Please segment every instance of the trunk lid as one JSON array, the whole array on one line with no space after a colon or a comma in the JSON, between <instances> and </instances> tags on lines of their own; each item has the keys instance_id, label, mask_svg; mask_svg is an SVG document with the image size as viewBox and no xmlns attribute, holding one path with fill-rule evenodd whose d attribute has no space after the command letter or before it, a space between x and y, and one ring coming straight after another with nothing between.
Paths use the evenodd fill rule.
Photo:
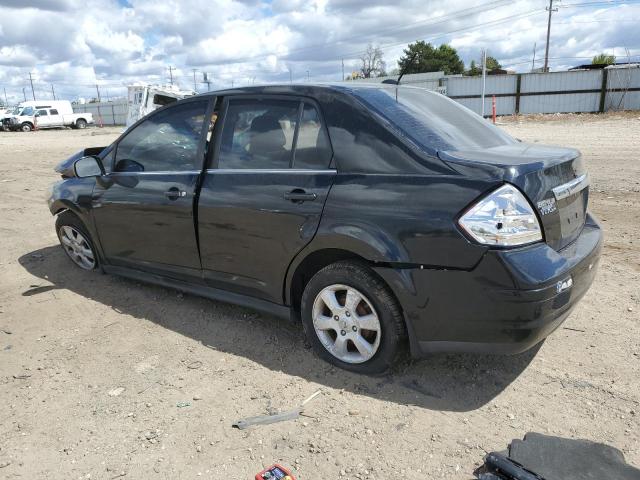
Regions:
<instances>
[{"instance_id":1,"label":"trunk lid","mask_svg":"<svg viewBox=\"0 0 640 480\"><path fill-rule=\"evenodd\" d=\"M589 194L588 177L584 168L580 152L574 149L522 143L515 143L491 148L457 151L442 151L438 153L439 157L461 173L471 175L480 175L505 181L517 186L528 198L537 213L544 232L544 238L548 245L558 251L573 241L580 234L585 222Z\"/></svg>"}]
</instances>

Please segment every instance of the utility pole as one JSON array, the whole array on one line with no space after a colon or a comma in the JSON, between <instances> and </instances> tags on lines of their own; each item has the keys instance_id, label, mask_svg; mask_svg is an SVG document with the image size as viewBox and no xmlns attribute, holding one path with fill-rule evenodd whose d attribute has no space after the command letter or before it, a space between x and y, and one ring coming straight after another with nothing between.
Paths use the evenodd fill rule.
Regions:
<instances>
[{"instance_id":1,"label":"utility pole","mask_svg":"<svg viewBox=\"0 0 640 480\"><path fill-rule=\"evenodd\" d=\"M6 88L4 87L3 86L4 94L5 102L5 106L7 107L9 106L6 92Z\"/></svg>"},{"instance_id":2,"label":"utility pole","mask_svg":"<svg viewBox=\"0 0 640 480\"><path fill-rule=\"evenodd\" d=\"M29 74L30 82L31 86L33 99L34 101L36 100L35 95L34 87L33 86L32 74L30 71Z\"/></svg>"},{"instance_id":3,"label":"utility pole","mask_svg":"<svg viewBox=\"0 0 640 480\"><path fill-rule=\"evenodd\" d=\"M56 98L54 89L54 85L52 84L51 84L51 90L53 99L55 102Z\"/></svg>"},{"instance_id":4,"label":"utility pole","mask_svg":"<svg viewBox=\"0 0 640 480\"><path fill-rule=\"evenodd\" d=\"M310 80L310 75L309 70L306 71L307 75L307 82L311 81Z\"/></svg>"},{"instance_id":5,"label":"utility pole","mask_svg":"<svg viewBox=\"0 0 640 480\"><path fill-rule=\"evenodd\" d=\"M544 72L548 72L548 58L549 54L550 32L551 24L552 12L557 11L557 8L553 9L553 0L549 0L549 5L546 9L548 10L548 23L546 39L545 54L545 60L543 70Z\"/></svg>"},{"instance_id":6,"label":"utility pole","mask_svg":"<svg viewBox=\"0 0 640 480\"><path fill-rule=\"evenodd\" d=\"M171 66L169 66L168 69L169 69L170 79L170 84L173 85L173 79L172 70L175 69Z\"/></svg>"},{"instance_id":7,"label":"utility pole","mask_svg":"<svg viewBox=\"0 0 640 480\"><path fill-rule=\"evenodd\" d=\"M22 88L22 90L25 103L27 100L26 101L26 96L25 87Z\"/></svg>"},{"instance_id":8,"label":"utility pole","mask_svg":"<svg viewBox=\"0 0 640 480\"><path fill-rule=\"evenodd\" d=\"M533 72L535 70L535 66L536 48L537 44L538 43L534 42L533 54L532 65L531 71Z\"/></svg>"},{"instance_id":9,"label":"utility pole","mask_svg":"<svg viewBox=\"0 0 640 480\"><path fill-rule=\"evenodd\" d=\"M96 88L98 99L97 111L98 115L100 129L101 128L103 127L103 120L101 115L100 106L101 98L98 84L96 84Z\"/></svg>"},{"instance_id":10,"label":"utility pole","mask_svg":"<svg viewBox=\"0 0 640 480\"><path fill-rule=\"evenodd\" d=\"M209 81L208 74L207 72L203 72L203 83L206 83L207 85L207 90L209 93L210 89L210 84L211 82Z\"/></svg>"},{"instance_id":11,"label":"utility pole","mask_svg":"<svg viewBox=\"0 0 640 480\"><path fill-rule=\"evenodd\" d=\"M485 98L486 76L486 51L484 48L482 51L482 84L481 105L481 114L484 119L485 107Z\"/></svg>"},{"instance_id":12,"label":"utility pole","mask_svg":"<svg viewBox=\"0 0 640 480\"><path fill-rule=\"evenodd\" d=\"M292 83L292 72L291 67L288 67L290 80L290 83Z\"/></svg>"},{"instance_id":13,"label":"utility pole","mask_svg":"<svg viewBox=\"0 0 640 480\"><path fill-rule=\"evenodd\" d=\"M196 75L197 69L192 69L193 73L193 77L194 91L197 92L196 79Z\"/></svg>"},{"instance_id":14,"label":"utility pole","mask_svg":"<svg viewBox=\"0 0 640 480\"><path fill-rule=\"evenodd\" d=\"M344 81L345 80L344 63L344 59L341 59L342 69L342 76L341 81Z\"/></svg>"}]
</instances>

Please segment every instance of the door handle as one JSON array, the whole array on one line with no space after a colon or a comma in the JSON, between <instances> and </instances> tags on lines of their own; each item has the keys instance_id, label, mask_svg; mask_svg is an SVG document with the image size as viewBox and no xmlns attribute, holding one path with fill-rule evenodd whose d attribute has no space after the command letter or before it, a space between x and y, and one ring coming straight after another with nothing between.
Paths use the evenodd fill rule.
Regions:
<instances>
[{"instance_id":1,"label":"door handle","mask_svg":"<svg viewBox=\"0 0 640 480\"><path fill-rule=\"evenodd\" d=\"M284 194L284 199L289 200L295 203L301 203L305 201L314 201L318 196L314 193L308 193L304 191L306 190L300 189L295 189L291 191Z\"/></svg>"},{"instance_id":2,"label":"door handle","mask_svg":"<svg viewBox=\"0 0 640 480\"><path fill-rule=\"evenodd\" d=\"M165 193L166 197L171 200L175 200L179 198L187 196L186 195L186 191L179 190L177 187L173 187L166 191Z\"/></svg>"}]
</instances>

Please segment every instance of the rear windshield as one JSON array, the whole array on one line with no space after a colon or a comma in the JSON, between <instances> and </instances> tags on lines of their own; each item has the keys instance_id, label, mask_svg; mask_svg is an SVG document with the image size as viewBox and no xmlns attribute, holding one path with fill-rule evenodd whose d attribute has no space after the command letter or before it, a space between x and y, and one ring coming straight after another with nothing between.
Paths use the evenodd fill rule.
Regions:
<instances>
[{"instance_id":1,"label":"rear windshield","mask_svg":"<svg viewBox=\"0 0 640 480\"><path fill-rule=\"evenodd\" d=\"M381 88L353 88L352 93L364 103L386 119L398 129L398 133L404 136L423 149L431 153L443 150L461 150L479 148L488 148L517 142L512 137L471 111L445 96L422 89L409 87L385 87Z\"/></svg>"}]
</instances>

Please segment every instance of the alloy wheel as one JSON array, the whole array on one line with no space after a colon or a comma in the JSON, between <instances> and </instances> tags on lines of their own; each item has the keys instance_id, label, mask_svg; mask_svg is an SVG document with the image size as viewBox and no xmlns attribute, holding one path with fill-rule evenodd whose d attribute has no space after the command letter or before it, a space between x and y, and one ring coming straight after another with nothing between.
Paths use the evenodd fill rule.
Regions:
<instances>
[{"instance_id":1,"label":"alloy wheel","mask_svg":"<svg viewBox=\"0 0 640 480\"><path fill-rule=\"evenodd\" d=\"M91 270L96 267L95 255L89 243L82 233L72 226L65 225L60 228L60 240L64 249L67 254L77 265L86 270Z\"/></svg>"},{"instance_id":2,"label":"alloy wheel","mask_svg":"<svg viewBox=\"0 0 640 480\"><path fill-rule=\"evenodd\" d=\"M373 306L366 296L356 289L348 285L335 284L324 288L319 292L314 301L312 313L313 324L317 337L328 352L341 361L354 364L363 363L371 359L379 349L382 332L381 325L378 315Z\"/></svg>"}]
</instances>

